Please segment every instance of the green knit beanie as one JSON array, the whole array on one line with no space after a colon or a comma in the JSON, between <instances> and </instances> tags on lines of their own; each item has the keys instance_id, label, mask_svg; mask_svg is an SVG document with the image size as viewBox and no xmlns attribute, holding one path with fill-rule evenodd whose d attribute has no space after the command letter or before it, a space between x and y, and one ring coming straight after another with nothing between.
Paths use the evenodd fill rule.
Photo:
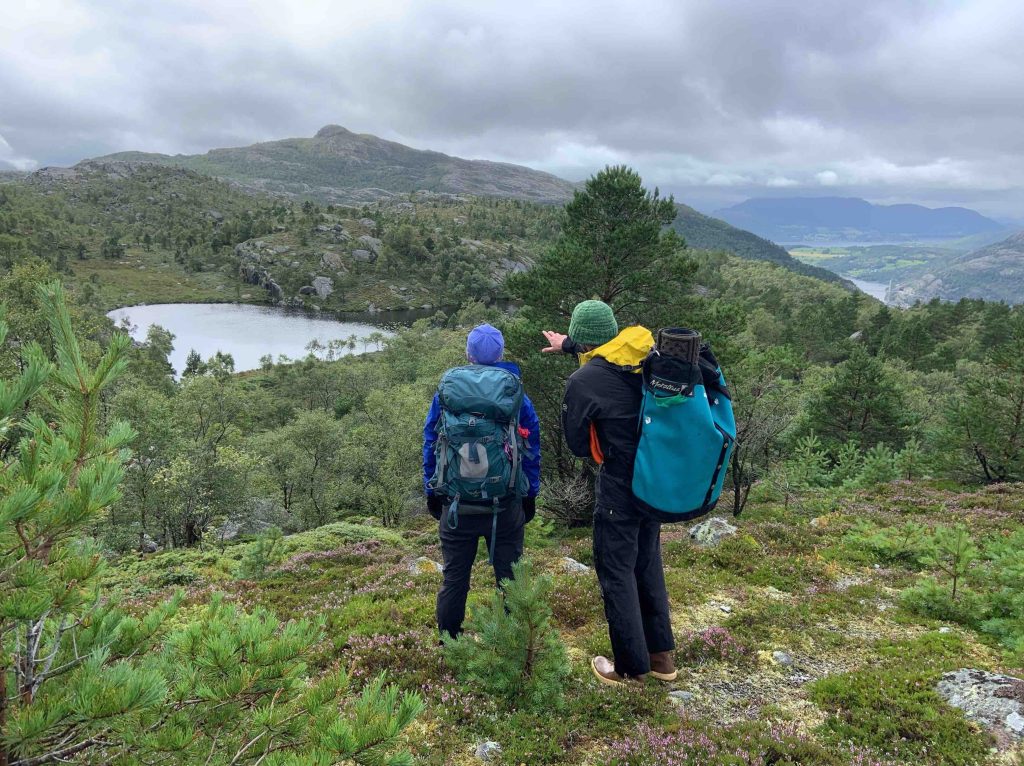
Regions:
<instances>
[{"instance_id":1,"label":"green knit beanie","mask_svg":"<svg viewBox=\"0 0 1024 766\"><path fill-rule=\"evenodd\" d=\"M618 327L612 308L605 303L597 300L587 300L576 305L573 311L568 332L569 337L577 343L585 345L600 346L614 339L618 334Z\"/></svg>"}]
</instances>

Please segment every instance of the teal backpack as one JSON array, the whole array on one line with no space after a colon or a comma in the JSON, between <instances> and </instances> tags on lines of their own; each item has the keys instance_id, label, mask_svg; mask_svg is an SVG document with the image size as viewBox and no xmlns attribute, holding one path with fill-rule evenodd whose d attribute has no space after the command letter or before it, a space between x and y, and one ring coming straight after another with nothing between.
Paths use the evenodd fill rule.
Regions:
<instances>
[{"instance_id":1,"label":"teal backpack","mask_svg":"<svg viewBox=\"0 0 1024 766\"><path fill-rule=\"evenodd\" d=\"M457 527L459 515L494 514L492 530L496 529L498 513L509 505L511 500L528 494L528 480L522 469L521 457L526 448L518 429L524 394L521 381L515 374L497 367L482 365L468 365L448 370L441 379L437 392L441 411L436 428L438 437L435 445L436 469L430 484L434 491L449 498L448 523L452 529ZM495 535L491 533L492 559Z\"/></svg>"},{"instance_id":2,"label":"teal backpack","mask_svg":"<svg viewBox=\"0 0 1024 766\"><path fill-rule=\"evenodd\" d=\"M736 427L730 394L718 362L697 332L683 328L669 328L659 332L657 344L642 364L643 396L639 426L639 441L634 467L632 490L641 507L659 521L674 522L694 519L710 512L715 506L722 491L729 462L736 439Z\"/></svg>"}]
</instances>

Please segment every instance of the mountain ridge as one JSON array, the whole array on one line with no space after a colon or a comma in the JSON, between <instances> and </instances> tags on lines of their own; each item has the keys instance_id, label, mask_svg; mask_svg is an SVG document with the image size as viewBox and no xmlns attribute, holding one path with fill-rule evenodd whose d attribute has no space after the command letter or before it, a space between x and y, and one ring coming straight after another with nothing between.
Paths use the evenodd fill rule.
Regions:
<instances>
[{"instance_id":1,"label":"mountain ridge","mask_svg":"<svg viewBox=\"0 0 1024 766\"><path fill-rule=\"evenodd\" d=\"M953 206L931 208L913 204L877 205L856 197L825 196L821 197L791 197L753 198L727 208L715 211L715 215L731 224L772 240L790 243L833 241L852 241L875 242L888 240L907 241L918 239L952 239L1005 229L1004 225L968 208Z\"/></svg>"},{"instance_id":2,"label":"mountain ridge","mask_svg":"<svg viewBox=\"0 0 1024 766\"><path fill-rule=\"evenodd\" d=\"M226 179L246 189L309 199L328 203L361 204L419 191L519 199L549 204L562 203L571 197L575 184L548 173L518 165L487 160L469 160L430 150L416 149L369 134L357 134L339 125L331 124L321 127L313 137L296 137L256 143L248 146L212 149L204 154L174 155L140 152L121 152L94 159L104 161L142 161L182 167Z\"/></svg>"}]
</instances>

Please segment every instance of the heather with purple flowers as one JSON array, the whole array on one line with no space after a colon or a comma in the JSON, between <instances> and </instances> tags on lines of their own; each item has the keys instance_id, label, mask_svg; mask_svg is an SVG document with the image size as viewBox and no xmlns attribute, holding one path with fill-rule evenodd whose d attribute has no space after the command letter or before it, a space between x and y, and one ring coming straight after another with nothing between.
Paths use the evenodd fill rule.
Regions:
<instances>
[{"instance_id":1,"label":"heather with purple flowers","mask_svg":"<svg viewBox=\"0 0 1024 766\"><path fill-rule=\"evenodd\" d=\"M677 653L679 661L685 664L696 665L714 662L725 662L735 664L749 664L754 662L756 657L755 650L736 639L726 628L714 626L700 631L688 631L682 635L678 643Z\"/></svg>"}]
</instances>

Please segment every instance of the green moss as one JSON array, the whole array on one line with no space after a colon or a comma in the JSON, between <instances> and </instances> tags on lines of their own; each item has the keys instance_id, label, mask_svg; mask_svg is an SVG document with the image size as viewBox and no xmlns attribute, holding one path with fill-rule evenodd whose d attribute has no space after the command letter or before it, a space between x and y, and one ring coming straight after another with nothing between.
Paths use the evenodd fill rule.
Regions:
<instances>
[{"instance_id":1,"label":"green moss","mask_svg":"<svg viewBox=\"0 0 1024 766\"><path fill-rule=\"evenodd\" d=\"M830 714L820 732L835 743L850 742L911 763L951 766L968 766L981 763L988 754L988 741L973 730L960 711L950 708L933 689L938 675L929 671L903 671L891 669L865 670L824 678L811 686L811 698Z\"/></svg>"}]
</instances>

